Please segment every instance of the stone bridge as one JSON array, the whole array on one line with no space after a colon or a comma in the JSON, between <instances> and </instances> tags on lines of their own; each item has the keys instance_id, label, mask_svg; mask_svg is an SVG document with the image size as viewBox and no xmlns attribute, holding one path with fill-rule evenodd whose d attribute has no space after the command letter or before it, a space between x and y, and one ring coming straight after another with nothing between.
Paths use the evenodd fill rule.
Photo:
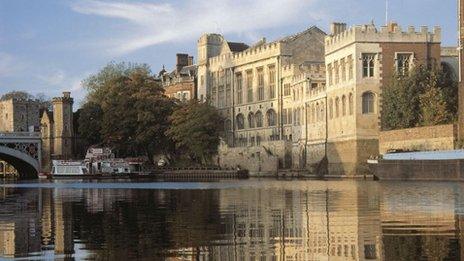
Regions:
<instances>
[{"instance_id":1,"label":"stone bridge","mask_svg":"<svg viewBox=\"0 0 464 261\"><path fill-rule=\"evenodd\" d=\"M41 152L42 146L39 132L30 132L4 133L0 132L0 159L12 165L18 172L21 178L36 178L41 169Z\"/></svg>"}]
</instances>

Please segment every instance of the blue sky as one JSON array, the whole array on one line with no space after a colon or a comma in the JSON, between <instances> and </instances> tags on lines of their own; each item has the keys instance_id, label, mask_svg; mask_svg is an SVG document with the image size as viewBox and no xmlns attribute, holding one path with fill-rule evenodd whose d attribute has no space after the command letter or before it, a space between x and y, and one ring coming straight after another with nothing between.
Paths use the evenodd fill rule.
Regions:
<instances>
[{"instance_id":1,"label":"blue sky","mask_svg":"<svg viewBox=\"0 0 464 261\"><path fill-rule=\"evenodd\" d=\"M150 64L153 72L159 71L164 63L168 69L174 65L176 52L184 52L196 55L196 41L201 34L207 32L223 33L227 39L252 43L263 37L271 40L303 30L314 24L326 31L332 21L346 22L350 25L370 23L373 19L377 26L385 23L385 0L189 0L185 1L133 0L0 0L0 93L16 90L23 90L34 94L43 93L51 97L58 95L65 90L70 90L79 102L86 95L80 84L81 80L94 73L110 61L124 61ZM442 26L444 46L455 46L457 42L456 0L389 0L389 8L390 20L395 20L404 28L409 25Z\"/></svg>"}]
</instances>

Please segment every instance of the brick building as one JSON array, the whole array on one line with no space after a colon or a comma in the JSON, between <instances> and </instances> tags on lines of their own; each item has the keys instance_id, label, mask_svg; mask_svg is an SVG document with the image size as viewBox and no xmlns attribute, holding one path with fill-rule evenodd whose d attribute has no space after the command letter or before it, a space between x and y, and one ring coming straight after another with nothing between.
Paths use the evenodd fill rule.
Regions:
<instances>
[{"instance_id":1,"label":"brick building","mask_svg":"<svg viewBox=\"0 0 464 261\"><path fill-rule=\"evenodd\" d=\"M196 99L197 88L196 87L197 82L196 80L197 70L197 66L193 64L193 57L186 54L176 54L176 68L171 72L167 72L164 68L159 74L159 78L162 84L165 89L165 94L170 97L178 99L182 101L188 101L186 100Z\"/></svg>"}]
</instances>

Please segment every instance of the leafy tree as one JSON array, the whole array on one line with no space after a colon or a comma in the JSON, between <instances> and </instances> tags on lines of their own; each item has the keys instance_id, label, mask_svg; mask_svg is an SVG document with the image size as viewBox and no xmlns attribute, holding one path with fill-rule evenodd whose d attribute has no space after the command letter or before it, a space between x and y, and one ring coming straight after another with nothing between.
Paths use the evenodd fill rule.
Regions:
<instances>
[{"instance_id":1,"label":"leafy tree","mask_svg":"<svg viewBox=\"0 0 464 261\"><path fill-rule=\"evenodd\" d=\"M171 117L171 125L166 133L175 143L177 148L185 152L192 160L203 164L208 163L212 156L217 153L217 149L220 141L219 135L222 129L222 118L216 109L207 103L203 103L196 101L191 101L175 110Z\"/></svg>"},{"instance_id":2,"label":"leafy tree","mask_svg":"<svg viewBox=\"0 0 464 261\"><path fill-rule=\"evenodd\" d=\"M103 112L101 107L98 103L89 102L85 104L79 111L77 122L78 122L78 134L80 138L84 139L87 145L96 145L102 143L101 130L101 125L103 116Z\"/></svg>"},{"instance_id":3,"label":"leafy tree","mask_svg":"<svg viewBox=\"0 0 464 261\"><path fill-rule=\"evenodd\" d=\"M457 83L447 72L435 66L418 66L406 76L394 75L389 84L382 89L382 109L381 117L382 129L386 130L407 128L425 125L431 125L447 123L456 118L457 108ZM439 107L441 112L436 111ZM437 98L433 95L439 95Z\"/></svg>"},{"instance_id":4,"label":"leafy tree","mask_svg":"<svg viewBox=\"0 0 464 261\"><path fill-rule=\"evenodd\" d=\"M22 91L13 91L6 93L1 96L0 100L5 101L3 100L8 100L13 98L21 100L30 100L34 99L34 96L26 92Z\"/></svg>"},{"instance_id":5,"label":"leafy tree","mask_svg":"<svg viewBox=\"0 0 464 261\"><path fill-rule=\"evenodd\" d=\"M136 156L145 155L151 160L156 153L168 154L173 145L165 135L169 122L169 118L174 108L175 104L173 100L164 95L164 90L151 74L149 68L144 65L135 65L122 63L108 65L95 75L89 77L84 83L89 92L86 103L88 107L88 118L84 112L81 124L82 132L87 137L100 137L102 144L112 147L118 156ZM93 127L91 116L96 114L102 116L98 118L100 125L94 130L86 130ZM91 132L98 132L99 136ZM97 110L101 107L101 113Z\"/></svg>"}]
</instances>

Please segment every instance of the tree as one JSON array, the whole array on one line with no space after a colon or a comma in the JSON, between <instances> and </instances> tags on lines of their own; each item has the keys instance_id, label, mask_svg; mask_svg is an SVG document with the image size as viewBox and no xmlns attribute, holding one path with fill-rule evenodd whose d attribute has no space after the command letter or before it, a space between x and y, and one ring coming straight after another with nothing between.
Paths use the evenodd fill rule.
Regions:
<instances>
[{"instance_id":1,"label":"tree","mask_svg":"<svg viewBox=\"0 0 464 261\"><path fill-rule=\"evenodd\" d=\"M118 156L138 156L145 155L151 160L156 153L169 153L169 149L173 147L165 134L169 123L169 118L175 106L175 101L164 95L164 90L150 73L150 69L146 65L118 64L113 64L108 65L98 73L84 80L84 85L89 91L86 101L89 107L89 115L95 115L90 112L96 112L97 105L101 110L101 115L98 119L100 123L98 130L102 144L111 147ZM85 117L84 111L83 121L87 123L80 122L83 131L92 127L92 121L90 117ZM98 136L89 131L85 137Z\"/></svg>"},{"instance_id":2,"label":"tree","mask_svg":"<svg viewBox=\"0 0 464 261\"><path fill-rule=\"evenodd\" d=\"M20 100L30 100L34 99L34 96L26 92L22 91L12 91L2 95L0 99L2 101L12 99L12 98Z\"/></svg>"},{"instance_id":3,"label":"tree","mask_svg":"<svg viewBox=\"0 0 464 261\"><path fill-rule=\"evenodd\" d=\"M101 130L101 125L103 116L103 112L101 107L98 103L89 102L84 104L79 113L77 121L78 123L78 134L80 138L84 139L87 145L96 145L102 143Z\"/></svg>"},{"instance_id":4,"label":"tree","mask_svg":"<svg viewBox=\"0 0 464 261\"><path fill-rule=\"evenodd\" d=\"M206 164L217 151L220 140L219 135L222 129L222 125L223 119L215 108L207 103L203 103L196 101L190 101L190 102L182 106L175 110L171 117L171 125L166 134L175 142L176 148L180 149L190 156L191 159L199 163Z\"/></svg>"},{"instance_id":5,"label":"tree","mask_svg":"<svg viewBox=\"0 0 464 261\"><path fill-rule=\"evenodd\" d=\"M452 122L456 118L457 110L457 83L447 72L435 66L418 66L406 76L394 75L389 84L382 89L382 100L381 121L382 129L387 130L407 128L425 125L432 125ZM437 108L441 108L441 112L435 111L431 108ZM440 95L436 98L432 95ZM444 111L441 107L444 106Z\"/></svg>"}]
</instances>

